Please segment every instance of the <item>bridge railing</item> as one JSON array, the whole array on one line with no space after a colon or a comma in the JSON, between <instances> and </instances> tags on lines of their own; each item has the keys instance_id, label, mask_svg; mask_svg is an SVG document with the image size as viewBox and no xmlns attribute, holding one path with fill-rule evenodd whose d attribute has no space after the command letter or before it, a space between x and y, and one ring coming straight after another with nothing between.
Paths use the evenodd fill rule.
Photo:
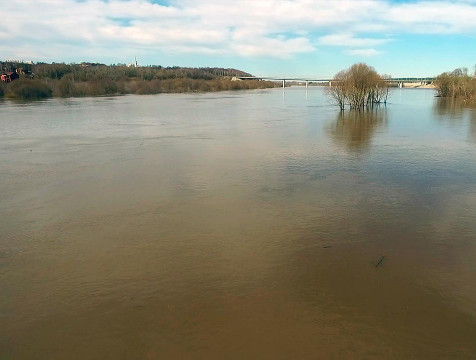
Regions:
<instances>
[{"instance_id":1,"label":"bridge railing","mask_svg":"<svg viewBox=\"0 0 476 360\"><path fill-rule=\"evenodd\" d=\"M321 78L308 78L300 77L296 78L278 77L270 77L248 76L241 77L237 77L238 79L245 80L267 80L271 81L282 82L283 89L286 85L286 81L290 81L305 82L306 88L311 83L328 83L330 87L333 82L337 82L340 80ZM403 83L431 83L436 79L433 77L420 77L416 78L410 77L400 77L398 78L394 78L386 79L382 80L389 83L397 83L399 87L403 87Z\"/></svg>"}]
</instances>

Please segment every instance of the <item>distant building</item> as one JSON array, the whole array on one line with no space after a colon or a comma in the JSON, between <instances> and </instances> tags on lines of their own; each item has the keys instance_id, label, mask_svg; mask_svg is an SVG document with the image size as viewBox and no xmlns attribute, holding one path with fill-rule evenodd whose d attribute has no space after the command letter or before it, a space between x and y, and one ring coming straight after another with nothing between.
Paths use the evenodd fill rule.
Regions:
<instances>
[{"instance_id":1,"label":"distant building","mask_svg":"<svg viewBox=\"0 0 476 360\"><path fill-rule=\"evenodd\" d=\"M83 62L82 62L78 65L81 67L89 67L102 66L106 66L105 64L99 63Z\"/></svg>"},{"instance_id":2,"label":"distant building","mask_svg":"<svg viewBox=\"0 0 476 360\"><path fill-rule=\"evenodd\" d=\"M137 68L138 66L137 58L136 57L134 63L129 63L125 66L129 67L133 67Z\"/></svg>"},{"instance_id":3,"label":"distant building","mask_svg":"<svg viewBox=\"0 0 476 360\"><path fill-rule=\"evenodd\" d=\"M19 78L19 74L16 72L8 71L10 72L5 72L0 75L0 80L8 83L13 81Z\"/></svg>"}]
</instances>

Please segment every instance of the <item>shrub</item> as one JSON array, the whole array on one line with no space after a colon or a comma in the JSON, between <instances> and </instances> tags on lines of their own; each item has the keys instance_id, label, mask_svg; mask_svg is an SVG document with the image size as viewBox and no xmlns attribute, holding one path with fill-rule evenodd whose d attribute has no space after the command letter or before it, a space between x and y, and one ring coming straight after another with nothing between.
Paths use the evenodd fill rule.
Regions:
<instances>
[{"instance_id":1,"label":"shrub","mask_svg":"<svg viewBox=\"0 0 476 360\"><path fill-rule=\"evenodd\" d=\"M39 80L25 79L19 79L8 84L5 95L11 98L24 99L40 99L50 97L52 94L52 89L48 85L43 82Z\"/></svg>"},{"instance_id":2,"label":"shrub","mask_svg":"<svg viewBox=\"0 0 476 360\"><path fill-rule=\"evenodd\" d=\"M57 82L53 92L54 96L65 97L75 96L76 94L76 89L75 84L71 75L72 74L69 74L64 76Z\"/></svg>"}]
</instances>

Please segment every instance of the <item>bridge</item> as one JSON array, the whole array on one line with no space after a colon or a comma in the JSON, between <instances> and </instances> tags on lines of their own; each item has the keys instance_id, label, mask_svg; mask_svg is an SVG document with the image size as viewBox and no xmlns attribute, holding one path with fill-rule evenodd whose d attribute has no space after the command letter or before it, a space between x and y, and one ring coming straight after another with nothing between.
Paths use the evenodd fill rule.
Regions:
<instances>
[{"instance_id":1,"label":"bridge","mask_svg":"<svg viewBox=\"0 0 476 360\"><path fill-rule=\"evenodd\" d=\"M324 84L326 83L330 86L332 86L332 82L338 80L326 78L309 78L299 77L293 78L277 77L243 76L241 77L236 77L237 79L244 80L261 80L276 81L282 82L283 89L286 85L286 81L301 82L305 82L306 89L310 83L319 83ZM384 79L385 82L390 83L397 83L399 87L403 87L403 83L414 83L427 84L431 83L436 79L433 77L397 77L399 78Z\"/></svg>"}]
</instances>

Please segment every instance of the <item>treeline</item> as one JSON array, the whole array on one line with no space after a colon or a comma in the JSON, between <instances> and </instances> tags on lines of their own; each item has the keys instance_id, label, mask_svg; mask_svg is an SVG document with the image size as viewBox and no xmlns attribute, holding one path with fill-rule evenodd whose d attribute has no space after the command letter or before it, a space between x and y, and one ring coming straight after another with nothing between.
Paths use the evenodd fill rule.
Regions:
<instances>
[{"instance_id":1,"label":"treeline","mask_svg":"<svg viewBox=\"0 0 476 360\"><path fill-rule=\"evenodd\" d=\"M353 64L350 68L341 71L335 75L332 81L332 85L327 90L328 94L333 98L342 111L347 105L352 109L360 110L374 106L375 104L386 103L388 95L388 83L384 81L391 77L387 75L380 75L371 67L363 63Z\"/></svg>"},{"instance_id":2,"label":"treeline","mask_svg":"<svg viewBox=\"0 0 476 360\"><path fill-rule=\"evenodd\" d=\"M107 79L115 81L126 78L137 78L143 80L185 78L209 80L225 76L229 77L238 76L251 76L250 74L236 69L214 68L207 68L167 67L163 67L159 65L143 66L137 67L123 64L113 65L108 65L97 63L87 63L75 64L53 63L52 64L42 63L0 62L0 69L3 71L14 71L19 68L22 72L27 73L37 79L60 79L69 74L75 81L86 81L94 79Z\"/></svg>"},{"instance_id":3,"label":"treeline","mask_svg":"<svg viewBox=\"0 0 476 360\"><path fill-rule=\"evenodd\" d=\"M139 67L120 65L110 65L85 63L81 64L38 64L8 63L2 62L0 66L3 71L13 71L20 68L20 79L7 84L0 84L0 96L23 99L34 98L43 98L51 96L66 97L126 94L145 94L214 91L268 88L277 86L274 82L248 80L244 81L232 81L232 77L247 76L252 76L248 73L235 69L213 68L190 68L153 66Z\"/></svg>"},{"instance_id":4,"label":"treeline","mask_svg":"<svg viewBox=\"0 0 476 360\"><path fill-rule=\"evenodd\" d=\"M435 85L437 90L438 96L462 100L465 102L476 103L476 65L473 76L470 75L467 68L458 68L451 72L446 72L439 75L435 80Z\"/></svg>"}]
</instances>

